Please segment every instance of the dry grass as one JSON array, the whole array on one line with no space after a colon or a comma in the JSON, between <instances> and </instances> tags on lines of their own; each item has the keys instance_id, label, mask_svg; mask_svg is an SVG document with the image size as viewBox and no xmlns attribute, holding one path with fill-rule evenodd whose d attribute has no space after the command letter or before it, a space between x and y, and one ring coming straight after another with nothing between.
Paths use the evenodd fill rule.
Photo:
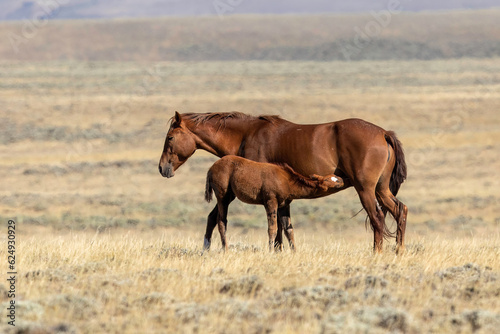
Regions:
<instances>
[{"instance_id":1,"label":"dry grass","mask_svg":"<svg viewBox=\"0 0 500 334\"><path fill-rule=\"evenodd\" d=\"M226 254L216 250L203 254L199 245L199 232L194 230L159 229L152 231L117 231L109 233L28 233L19 240L20 268L18 311L18 328L51 332L60 327L83 333L194 332L219 333L237 332L252 333L298 333L311 332L334 333L393 332L490 333L500 325L500 270L500 234L467 238L452 238L441 235L412 239L404 256L395 256L388 245L385 254L374 257L364 237L301 231L299 239L300 248L296 253L268 254L264 231L253 231L243 235L239 229L231 230L233 248ZM3 248L0 256L5 257Z\"/></svg>"}]
</instances>

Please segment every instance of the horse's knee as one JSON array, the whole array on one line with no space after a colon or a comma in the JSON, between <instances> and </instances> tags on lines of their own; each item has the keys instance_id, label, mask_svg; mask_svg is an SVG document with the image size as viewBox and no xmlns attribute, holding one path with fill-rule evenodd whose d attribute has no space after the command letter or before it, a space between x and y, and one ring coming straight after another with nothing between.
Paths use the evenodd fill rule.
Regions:
<instances>
[{"instance_id":1,"label":"horse's knee","mask_svg":"<svg viewBox=\"0 0 500 334\"><path fill-rule=\"evenodd\" d=\"M408 212L408 208L405 204L401 203L403 207L403 221L406 226Z\"/></svg>"}]
</instances>

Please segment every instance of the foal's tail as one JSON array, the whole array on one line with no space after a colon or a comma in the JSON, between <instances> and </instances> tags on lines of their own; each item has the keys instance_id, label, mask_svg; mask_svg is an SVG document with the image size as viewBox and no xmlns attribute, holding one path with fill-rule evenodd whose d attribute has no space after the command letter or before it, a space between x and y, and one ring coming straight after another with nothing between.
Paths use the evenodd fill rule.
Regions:
<instances>
[{"instance_id":1,"label":"foal's tail","mask_svg":"<svg viewBox=\"0 0 500 334\"><path fill-rule=\"evenodd\" d=\"M407 166L405 160L405 155L401 143L398 139L396 135L393 131L387 131L385 134L386 141L390 144L394 151L395 155L396 162L391 175L389 187L393 195L396 196L402 183L404 182L407 176Z\"/></svg>"},{"instance_id":2,"label":"foal's tail","mask_svg":"<svg viewBox=\"0 0 500 334\"><path fill-rule=\"evenodd\" d=\"M211 202L212 198L213 189L211 184L212 182L212 174L210 169L207 174L206 180L205 199L207 202Z\"/></svg>"}]
</instances>

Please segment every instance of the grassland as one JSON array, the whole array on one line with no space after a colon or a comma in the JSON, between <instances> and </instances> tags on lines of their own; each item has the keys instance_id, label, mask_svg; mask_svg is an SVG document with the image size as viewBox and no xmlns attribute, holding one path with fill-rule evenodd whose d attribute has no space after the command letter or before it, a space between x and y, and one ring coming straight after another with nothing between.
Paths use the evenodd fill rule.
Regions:
<instances>
[{"instance_id":1,"label":"grassland","mask_svg":"<svg viewBox=\"0 0 500 334\"><path fill-rule=\"evenodd\" d=\"M374 257L366 240L327 233L300 233L300 250L296 253L268 254L262 232L255 230L232 239L232 247L227 254L216 251L202 254L197 232L175 229L164 229L144 232L84 233L80 232L36 235L21 238L19 247L21 275L19 286L22 297L18 298L19 329L39 333L67 332L96 333L321 333L492 333L498 328L500 318L498 257L499 235L483 238L448 238L441 236L412 238L406 256L398 257L390 252Z\"/></svg>"},{"instance_id":2,"label":"grassland","mask_svg":"<svg viewBox=\"0 0 500 334\"><path fill-rule=\"evenodd\" d=\"M488 333L500 323L499 203L500 137L500 63L498 58L420 61L294 62L0 62L0 179L0 220L15 219L18 227L18 328L40 333L61 331L133 333L138 332L217 332L282 333L403 332ZM203 202L205 172L216 158L199 151L170 179L162 179L157 170L168 120L176 109L181 112L229 111L236 110L252 114L277 114L296 122L324 122L356 116L396 131L405 149L410 175L397 196L410 207L407 235L408 253L398 258L393 254L394 241L386 242L385 254L374 257L371 253L371 232L364 229L364 214L352 217L361 208L355 192L350 190L322 199L293 202L292 215L299 247L298 253L268 254L265 250L265 216L263 208L232 203L229 214L229 254L220 254L217 234L212 252L202 254L201 247L206 216L213 206ZM0 304L6 302L5 283L1 284ZM1 246L0 257L6 259L6 247ZM0 233L1 245L6 245L6 234Z\"/></svg>"}]
</instances>

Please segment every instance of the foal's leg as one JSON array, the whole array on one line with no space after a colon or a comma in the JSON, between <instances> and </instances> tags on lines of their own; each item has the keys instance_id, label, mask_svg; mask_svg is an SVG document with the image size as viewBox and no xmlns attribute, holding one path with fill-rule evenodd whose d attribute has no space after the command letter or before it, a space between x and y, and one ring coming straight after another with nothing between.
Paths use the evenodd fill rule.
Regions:
<instances>
[{"instance_id":1,"label":"foal's leg","mask_svg":"<svg viewBox=\"0 0 500 334\"><path fill-rule=\"evenodd\" d=\"M272 252L274 247L275 240L277 233L277 212L278 206L275 200L269 200L265 205L268 221L268 225L269 247L269 251Z\"/></svg>"},{"instance_id":2,"label":"foal's leg","mask_svg":"<svg viewBox=\"0 0 500 334\"><path fill-rule=\"evenodd\" d=\"M383 207L388 210L397 222L396 243L396 251L398 254L404 252L405 248L405 244L404 241L408 208L407 210L407 206L400 201L392 194L388 188L384 190L377 190L377 197Z\"/></svg>"},{"instance_id":3,"label":"foal's leg","mask_svg":"<svg viewBox=\"0 0 500 334\"><path fill-rule=\"evenodd\" d=\"M290 204L288 204L278 209L278 237L280 233L280 226L284 232L289 244L291 250L295 250L295 245L293 228L291 223L290 208Z\"/></svg>"},{"instance_id":4,"label":"foal's leg","mask_svg":"<svg viewBox=\"0 0 500 334\"><path fill-rule=\"evenodd\" d=\"M226 236L227 226L227 218L228 206L232 200L228 193L226 196L219 200L218 198L218 206L217 204L218 209L217 222L218 227L221 238L222 247L224 251L227 251L228 247Z\"/></svg>"},{"instance_id":5,"label":"foal's leg","mask_svg":"<svg viewBox=\"0 0 500 334\"><path fill-rule=\"evenodd\" d=\"M207 224L206 231L204 238L204 247L203 245L204 250L209 250L211 245L211 239L213 231L215 228L217 224L218 206L217 204L208 216L207 220Z\"/></svg>"},{"instance_id":6,"label":"foal's leg","mask_svg":"<svg viewBox=\"0 0 500 334\"><path fill-rule=\"evenodd\" d=\"M222 249L226 252L228 248L226 236L227 222L227 208L223 203L219 203L221 204L218 204L218 208L217 223L219 232L221 237Z\"/></svg>"},{"instance_id":7,"label":"foal's leg","mask_svg":"<svg viewBox=\"0 0 500 334\"><path fill-rule=\"evenodd\" d=\"M282 251L283 249L283 227L281 221L281 216L280 209L278 209L277 220L277 234L276 236L274 245L275 251Z\"/></svg>"},{"instance_id":8,"label":"foal's leg","mask_svg":"<svg viewBox=\"0 0 500 334\"><path fill-rule=\"evenodd\" d=\"M209 250L211 245L211 240L213 232L213 231L217 225L218 205L216 205L213 210L212 210L208 216L207 221L206 232L204 238L204 250ZM236 198L232 192L227 194L229 202L228 205Z\"/></svg>"}]
</instances>

